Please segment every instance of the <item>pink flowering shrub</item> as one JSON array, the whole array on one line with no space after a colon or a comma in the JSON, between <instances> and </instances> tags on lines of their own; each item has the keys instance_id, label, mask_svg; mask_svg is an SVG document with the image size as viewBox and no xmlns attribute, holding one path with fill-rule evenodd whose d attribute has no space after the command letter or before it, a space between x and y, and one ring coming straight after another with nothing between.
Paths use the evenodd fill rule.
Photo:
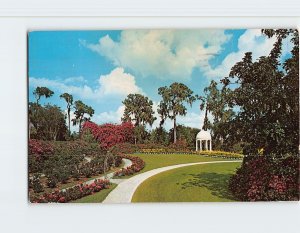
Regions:
<instances>
[{"instance_id":1,"label":"pink flowering shrub","mask_svg":"<svg viewBox=\"0 0 300 233\"><path fill-rule=\"evenodd\" d=\"M237 171L230 181L229 188L238 200L247 201L285 201L289 200L292 201L299 200L299 156L291 156L284 158L274 158L270 156L258 156L256 157L246 157L241 167Z\"/></svg>"},{"instance_id":2,"label":"pink flowering shrub","mask_svg":"<svg viewBox=\"0 0 300 233\"><path fill-rule=\"evenodd\" d=\"M54 152L53 146L49 143L44 141L40 141L32 139L30 139L29 142L28 147L29 145L29 155L41 156L48 155L52 155Z\"/></svg>"},{"instance_id":3,"label":"pink flowering shrub","mask_svg":"<svg viewBox=\"0 0 300 233\"><path fill-rule=\"evenodd\" d=\"M144 168L145 164L143 160L141 158L133 156L126 155L122 155L122 157L128 159L132 161L132 165L126 168L122 168L121 170L115 172L114 175L115 176L119 177L122 176L126 176L131 175L142 170Z\"/></svg>"},{"instance_id":4,"label":"pink flowering shrub","mask_svg":"<svg viewBox=\"0 0 300 233\"><path fill-rule=\"evenodd\" d=\"M134 131L134 127L131 122L126 122L118 125L116 124L108 124L98 125L92 122L88 121L84 123L83 127L83 131L88 130L92 133L95 139L95 140L99 142L101 147L105 149L108 149L117 144L121 143L130 142L133 140Z\"/></svg>"},{"instance_id":5,"label":"pink flowering shrub","mask_svg":"<svg viewBox=\"0 0 300 233\"><path fill-rule=\"evenodd\" d=\"M43 195L39 196L35 196L31 195L30 198L30 202L35 203L64 203L76 200L86 196L91 195L104 189L108 189L110 187L110 183L109 180L96 179L93 183L89 184L82 184L82 183L73 187L64 190L60 190L56 189L54 192L48 193L44 193Z\"/></svg>"}]
</instances>

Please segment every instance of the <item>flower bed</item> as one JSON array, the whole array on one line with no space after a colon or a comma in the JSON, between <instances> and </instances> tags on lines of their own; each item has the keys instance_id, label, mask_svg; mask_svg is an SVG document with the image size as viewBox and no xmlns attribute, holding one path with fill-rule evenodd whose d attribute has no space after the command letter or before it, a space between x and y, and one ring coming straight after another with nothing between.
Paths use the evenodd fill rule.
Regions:
<instances>
[{"instance_id":1,"label":"flower bed","mask_svg":"<svg viewBox=\"0 0 300 233\"><path fill-rule=\"evenodd\" d=\"M30 141L29 139L29 146L28 144L29 150L29 154L31 155L40 156L49 155L53 155L54 153L54 149L52 145L50 143L42 141L35 140L31 139Z\"/></svg>"},{"instance_id":2,"label":"flower bed","mask_svg":"<svg viewBox=\"0 0 300 233\"><path fill-rule=\"evenodd\" d=\"M185 149L181 150L169 148L164 148L166 149L159 148L161 149L140 149L139 151L140 153L151 154L176 154L198 154L203 156L216 157L226 158L233 159L242 159L244 156L241 154L229 152L221 151L197 151Z\"/></svg>"},{"instance_id":3,"label":"flower bed","mask_svg":"<svg viewBox=\"0 0 300 233\"><path fill-rule=\"evenodd\" d=\"M114 176L118 177L131 175L142 170L144 168L145 164L143 160L141 158L133 156L126 155L122 155L122 157L128 159L132 161L132 165L126 168L122 168L121 170L115 172L114 175Z\"/></svg>"},{"instance_id":4,"label":"flower bed","mask_svg":"<svg viewBox=\"0 0 300 233\"><path fill-rule=\"evenodd\" d=\"M89 184L80 184L70 188L63 190L55 190L54 192L50 193L45 193L41 196L30 196L30 202L35 203L64 203L76 200L81 198L95 193L100 191L104 189L108 189L110 187L110 183L109 180L96 179L93 183Z\"/></svg>"}]
</instances>

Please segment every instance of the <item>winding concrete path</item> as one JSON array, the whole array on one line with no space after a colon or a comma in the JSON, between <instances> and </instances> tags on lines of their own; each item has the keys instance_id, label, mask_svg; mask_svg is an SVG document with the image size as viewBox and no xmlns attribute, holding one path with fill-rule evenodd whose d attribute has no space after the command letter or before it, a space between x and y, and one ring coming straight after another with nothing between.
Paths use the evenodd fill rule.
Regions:
<instances>
[{"instance_id":1,"label":"winding concrete path","mask_svg":"<svg viewBox=\"0 0 300 233\"><path fill-rule=\"evenodd\" d=\"M114 172L111 172L105 175L101 176L100 176L85 182L82 184L89 184L93 183L95 179L109 179L111 183L116 183L118 184L122 182L123 181L125 180L121 179L112 179L114 175ZM123 158L122 160L124 163L122 167L119 169L126 168L132 165L132 161L128 159Z\"/></svg>"},{"instance_id":2,"label":"winding concrete path","mask_svg":"<svg viewBox=\"0 0 300 233\"><path fill-rule=\"evenodd\" d=\"M119 184L123 182L125 180L121 179L112 179L114 175L114 172L112 172L108 173L108 174L97 177L94 178L84 182L81 183L86 184L92 184L95 180L96 179L109 179L111 183L114 183ZM122 160L124 163L122 167L120 167L120 169L125 168L126 168L132 165L132 161L128 159L123 158ZM66 190L67 189L72 188L70 187L69 187L65 189L62 189L62 191ZM77 185L77 184L73 186L71 187L73 187Z\"/></svg>"},{"instance_id":3,"label":"winding concrete path","mask_svg":"<svg viewBox=\"0 0 300 233\"><path fill-rule=\"evenodd\" d=\"M118 185L113 191L111 191L104 201L101 203L130 203L134 193L140 184L149 178L162 172L178 168L187 166L204 164L221 163L226 163L241 162L241 160L237 160L233 161L220 161L202 162L190 163L173 165L155 169L145 172L125 180L119 184Z\"/></svg>"}]
</instances>

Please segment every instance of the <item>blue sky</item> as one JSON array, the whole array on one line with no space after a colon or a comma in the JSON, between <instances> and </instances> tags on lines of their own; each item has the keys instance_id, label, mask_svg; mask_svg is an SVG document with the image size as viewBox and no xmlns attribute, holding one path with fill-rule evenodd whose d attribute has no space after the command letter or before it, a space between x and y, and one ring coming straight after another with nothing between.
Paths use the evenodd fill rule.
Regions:
<instances>
[{"instance_id":1,"label":"blue sky","mask_svg":"<svg viewBox=\"0 0 300 233\"><path fill-rule=\"evenodd\" d=\"M268 55L275 40L262 36L260 30L130 30L116 31L34 31L29 33L29 100L34 102L33 90L38 86L46 86L55 92L54 96L40 102L55 104L65 110L65 102L59 98L60 94L67 92L73 95L75 100L80 100L96 109L92 120L100 124L106 122L119 123L123 112L122 100L130 93L142 93L154 101L154 111L161 98L157 93L157 89L162 86L169 85L174 82L183 82L197 94L203 94L203 90L211 80L219 81L222 77L227 76L232 65L241 59L245 52L252 51L254 60L263 55ZM179 118L178 122L190 126L200 128L202 124L204 113L199 111L199 102L195 102L192 108L188 108L188 116ZM171 122L166 122L166 128L171 128ZM154 125L154 127L158 125L158 120Z\"/></svg>"}]
</instances>

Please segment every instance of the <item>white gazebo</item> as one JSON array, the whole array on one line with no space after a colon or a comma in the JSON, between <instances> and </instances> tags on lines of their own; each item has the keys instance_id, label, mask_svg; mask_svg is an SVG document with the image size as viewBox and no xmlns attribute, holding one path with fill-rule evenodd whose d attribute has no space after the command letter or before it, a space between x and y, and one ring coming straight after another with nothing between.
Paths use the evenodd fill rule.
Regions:
<instances>
[{"instance_id":1,"label":"white gazebo","mask_svg":"<svg viewBox=\"0 0 300 233\"><path fill-rule=\"evenodd\" d=\"M211 136L209 131L202 130L197 134L196 139L196 151L201 150L199 151L207 150L211 151L212 149L212 141Z\"/></svg>"}]
</instances>

